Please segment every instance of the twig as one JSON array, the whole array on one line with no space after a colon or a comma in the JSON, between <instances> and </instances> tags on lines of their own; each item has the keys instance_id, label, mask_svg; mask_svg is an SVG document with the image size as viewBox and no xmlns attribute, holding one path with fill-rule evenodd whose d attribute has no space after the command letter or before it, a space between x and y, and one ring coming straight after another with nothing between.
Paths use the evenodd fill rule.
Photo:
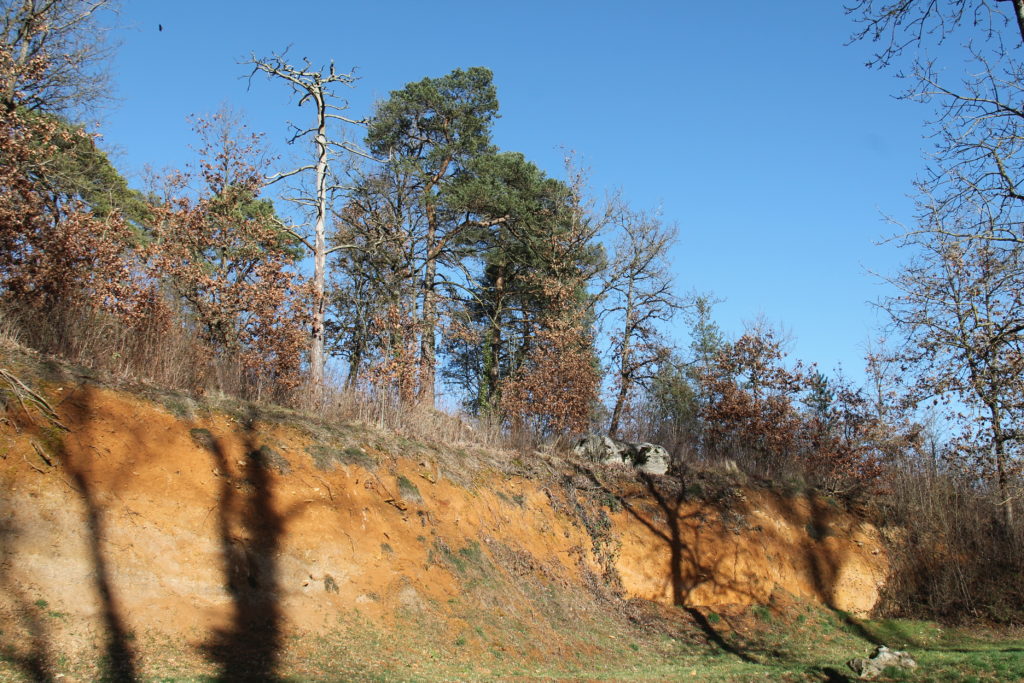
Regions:
<instances>
[{"instance_id":1,"label":"twig","mask_svg":"<svg viewBox=\"0 0 1024 683\"><path fill-rule=\"evenodd\" d=\"M24 454L22 452L22 456L26 463L27 464L34 470L40 473L41 474L46 474L46 472L37 467L28 461Z\"/></svg>"},{"instance_id":2,"label":"twig","mask_svg":"<svg viewBox=\"0 0 1024 683\"><path fill-rule=\"evenodd\" d=\"M342 533L350 540L351 550L351 551L354 556L355 552L355 548L354 541L351 535L346 531L342 530Z\"/></svg>"},{"instance_id":3,"label":"twig","mask_svg":"<svg viewBox=\"0 0 1024 683\"><path fill-rule=\"evenodd\" d=\"M330 487L325 480L318 476L315 478L322 483L327 490L331 501L334 502L333 492Z\"/></svg>"},{"instance_id":4,"label":"twig","mask_svg":"<svg viewBox=\"0 0 1024 683\"><path fill-rule=\"evenodd\" d=\"M32 446L35 451L39 456L48 466L53 467L53 463L40 446L34 441L30 441Z\"/></svg>"}]
</instances>

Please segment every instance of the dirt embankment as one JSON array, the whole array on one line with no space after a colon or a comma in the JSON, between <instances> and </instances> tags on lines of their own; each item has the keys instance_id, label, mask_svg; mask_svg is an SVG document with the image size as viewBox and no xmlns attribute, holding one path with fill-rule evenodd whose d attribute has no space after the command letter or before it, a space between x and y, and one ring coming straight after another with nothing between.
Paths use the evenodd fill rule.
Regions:
<instances>
[{"instance_id":1,"label":"dirt embankment","mask_svg":"<svg viewBox=\"0 0 1024 683\"><path fill-rule=\"evenodd\" d=\"M29 672L74 647L102 651L115 669L137 667L142 634L164 634L187 644L227 671L272 671L274 653L294 634L327 634L356 618L385 634L399 629L492 649L503 647L474 620L487 613L536 657L561 657L572 625L584 611L577 596L601 593L693 608L766 602L780 590L857 614L873 608L888 567L874 528L818 497L786 495L760 488L709 490L699 479L661 482L603 471L575 470L555 484L487 469L457 466L475 454L425 445L351 425L328 432L243 410L195 415L87 383L46 389L67 431L30 419L16 402L8 403L0 441L0 649Z\"/></svg>"}]
</instances>

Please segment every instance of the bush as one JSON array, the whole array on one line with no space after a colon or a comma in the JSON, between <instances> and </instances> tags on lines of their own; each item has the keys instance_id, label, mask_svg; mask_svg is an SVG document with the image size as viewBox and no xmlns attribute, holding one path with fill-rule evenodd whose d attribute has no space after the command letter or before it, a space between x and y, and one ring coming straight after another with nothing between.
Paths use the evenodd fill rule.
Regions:
<instances>
[{"instance_id":1,"label":"bush","mask_svg":"<svg viewBox=\"0 0 1024 683\"><path fill-rule=\"evenodd\" d=\"M888 489L879 500L880 523L886 524L893 569L886 591L884 610L896 616L937 619L952 622L979 620L1018 625L1024 624L1024 556L1021 552L1024 527L1018 520L1013 528L1007 528L997 494L974 476L937 465L922 468L919 462L906 461L889 467L885 481Z\"/></svg>"}]
</instances>

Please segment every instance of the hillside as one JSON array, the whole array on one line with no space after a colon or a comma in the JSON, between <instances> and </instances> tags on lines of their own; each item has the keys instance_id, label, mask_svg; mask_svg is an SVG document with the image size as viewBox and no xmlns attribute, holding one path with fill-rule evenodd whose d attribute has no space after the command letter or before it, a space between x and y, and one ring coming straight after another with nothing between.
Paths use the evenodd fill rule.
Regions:
<instances>
[{"instance_id":1,"label":"hillside","mask_svg":"<svg viewBox=\"0 0 1024 683\"><path fill-rule=\"evenodd\" d=\"M876 528L828 498L704 471L663 478L572 462L552 453L523 456L458 444L422 443L363 425L325 425L289 411L222 401L202 402L145 388L118 388L20 351L6 351L4 365L27 386L8 390L0 440L2 559L0 566L0 676L4 679L92 679L101 670L114 679L210 676L239 680L283 674L300 678L484 678L495 676L671 677L673 667L720 662L722 676L739 675L762 660L737 647L752 608L850 623L874 609L889 569ZM45 419L25 390L33 387L55 409L57 421ZM866 644L854 640L846 646L857 656Z\"/></svg>"}]
</instances>

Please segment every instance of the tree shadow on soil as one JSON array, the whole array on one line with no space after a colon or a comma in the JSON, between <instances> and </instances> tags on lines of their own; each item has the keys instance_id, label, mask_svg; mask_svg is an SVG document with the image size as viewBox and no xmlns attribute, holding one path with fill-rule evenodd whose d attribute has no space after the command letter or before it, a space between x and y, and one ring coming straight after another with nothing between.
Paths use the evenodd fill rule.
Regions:
<instances>
[{"instance_id":1,"label":"tree shadow on soil","mask_svg":"<svg viewBox=\"0 0 1024 683\"><path fill-rule=\"evenodd\" d=\"M798 505L777 494L771 495L768 499L772 512L786 520L793 528L804 528L806 532L799 545L804 565L808 568L814 594L820 604L826 608L855 636L875 646L887 645L886 640L865 627L862 623L846 612L836 607L835 587L845 556L821 547L821 542L834 533L831 506L820 494L812 490L804 494L807 506L806 517L800 510Z\"/></svg>"},{"instance_id":2,"label":"tree shadow on soil","mask_svg":"<svg viewBox=\"0 0 1024 683\"><path fill-rule=\"evenodd\" d=\"M282 636L282 617L279 601L280 591L277 560L285 519L276 509L269 462L265 451L257 448L256 414L252 409L243 421L245 453L239 473L233 477L228 455L221 441L209 438L204 445L211 455L220 483L217 501L217 529L221 550L225 587L232 600L231 624L217 633L205 649L221 668L221 680L230 681L276 680Z\"/></svg>"},{"instance_id":3,"label":"tree shadow on soil","mask_svg":"<svg viewBox=\"0 0 1024 683\"><path fill-rule=\"evenodd\" d=\"M236 456L206 430L198 430L210 437L202 442L217 474L216 509L216 538L219 546L224 587L231 600L230 622L224 628L214 633L203 649L220 670L218 679L229 681L277 681L282 638L278 557L286 520L306 508L308 503L299 503L279 513L271 468L288 468L287 462L271 449L259 446L256 428L257 414L253 408L240 422L244 433L242 460L230 462ZM108 558L104 553L106 516L113 514L102 501L120 489L122 477L131 474L132 462L128 462L107 481L99 482L93 471L92 456L87 450L62 448L61 461L84 506L86 538L89 550L94 584L100 603L103 626L105 679L118 683L138 680L138 657L133 647L134 634L128 629L118 603ZM34 680L52 680L44 623L33 619L32 606L25 601L26 632L38 635L36 648L20 667ZM62 406L70 425L86 426L103 416L96 415L91 386L86 386L64 400ZM136 450L142 454L147 446L136 433Z\"/></svg>"},{"instance_id":4,"label":"tree shadow on soil","mask_svg":"<svg viewBox=\"0 0 1024 683\"><path fill-rule=\"evenodd\" d=\"M55 679L50 664L51 658L49 632L37 606L31 600L8 575L7 569L13 556L12 541L18 530L8 522L7 501L0 501L0 519L6 520L0 526L0 594L6 595L12 606L14 622L8 623L6 628L0 631L0 656L20 670L25 677L31 680L49 683ZM17 635L8 633L13 628L22 630L27 636L28 648L17 647L12 641Z\"/></svg>"},{"instance_id":5,"label":"tree shadow on soil","mask_svg":"<svg viewBox=\"0 0 1024 683\"><path fill-rule=\"evenodd\" d=\"M697 506L687 510L688 497L685 481L655 477L642 472L637 473L651 499L656 502L660 514L654 515L605 485L592 469L580 468L590 481L604 493L615 497L625 510L665 544L669 552L669 581L674 604L685 611L704 634L708 642L748 663L759 663L758 659L725 638L701 610L688 606L691 596L698 587L709 584L722 587L733 593L746 594L743 586L724 580L719 565L721 561L705 558L700 546L701 535L691 527L699 527L703 516ZM787 522L790 527L805 531L796 542L781 536L774 539L780 546L788 548L805 568L814 597L841 621L852 634L873 645L883 644L883 640L850 615L835 607L835 585L845 557L839 551L823 542L832 532L833 513L827 501L812 493L806 496L806 502L774 495L769 497L769 513ZM852 679L836 668L824 667L813 671L827 681L847 681ZM757 529L756 533L772 536L778 533L770 529Z\"/></svg>"},{"instance_id":6,"label":"tree shadow on soil","mask_svg":"<svg viewBox=\"0 0 1024 683\"><path fill-rule=\"evenodd\" d=\"M105 529L104 510L97 501L88 464L75 456L69 449L61 447L61 460L84 507L85 515L86 537L91 565L94 588L99 600L105 639L104 678L118 683L137 680L136 656L131 644L134 636L126 626L111 581L111 573L103 548L105 541ZM65 401L69 419L72 424L87 424L94 417L89 388L76 393L73 400Z\"/></svg>"},{"instance_id":7,"label":"tree shadow on soil","mask_svg":"<svg viewBox=\"0 0 1024 683\"><path fill-rule=\"evenodd\" d=\"M137 681L135 657L130 641L133 637L125 626L124 621L112 591L109 569L102 548L104 533L102 510L97 506L88 481L79 470L68 467L69 471L86 507L87 539L93 568L94 585L101 602L101 614L106 633L106 647L107 679L118 682Z\"/></svg>"},{"instance_id":8,"label":"tree shadow on soil","mask_svg":"<svg viewBox=\"0 0 1024 683\"><path fill-rule=\"evenodd\" d=\"M639 473L649 492L657 503L666 521L667 531L646 516L624 497L612 491L600 480L592 469L582 468L583 472L593 484L606 494L615 497L627 512L667 545L670 553L670 579L674 606L685 611L704 634L708 641L723 651L737 657L747 663L758 663L755 659L727 641L701 611L688 605L688 599L695 588L704 583L715 581L715 567L703 567L699 561L699 551L683 540L682 523L685 519L693 518L697 513L681 516L682 505L686 502L685 491L681 486L670 498L660 489L652 477L644 473ZM696 569L692 576L685 576L683 570L685 560Z\"/></svg>"}]
</instances>

